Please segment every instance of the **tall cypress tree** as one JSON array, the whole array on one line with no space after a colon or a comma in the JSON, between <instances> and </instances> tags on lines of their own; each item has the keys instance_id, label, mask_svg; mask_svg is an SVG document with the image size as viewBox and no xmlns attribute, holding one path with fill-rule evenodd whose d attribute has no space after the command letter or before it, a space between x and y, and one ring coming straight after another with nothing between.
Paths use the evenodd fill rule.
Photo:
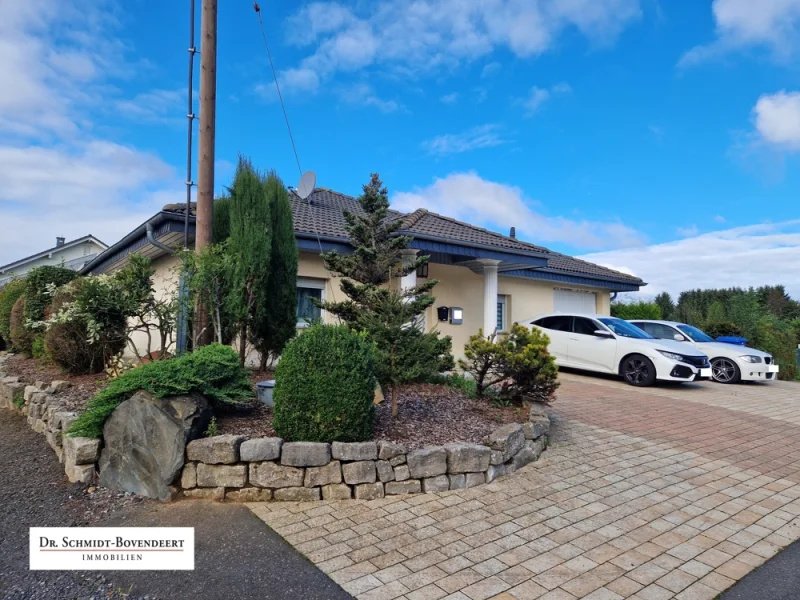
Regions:
<instances>
[{"instance_id":1,"label":"tall cypress tree","mask_svg":"<svg viewBox=\"0 0 800 600\"><path fill-rule=\"evenodd\" d=\"M377 375L381 384L391 387L392 413L395 417L398 411L397 400L400 387L407 383L426 380L435 374L453 367L450 337L440 337L438 331L425 332L416 327L417 320L436 300L430 293L438 281L430 279L410 289L400 289L399 280L427 262L428 258L424 256L403 264L402 251L408 247L412 237L396 235L402 224L401 219L388 219L389 204L387 191L377 174L372 174L370 182L363 186L363 193L359 200L363 213L358 215L345 212L346 228L355 251L349 255L342 255L334 251L324 254L323 259L328 270L342 277L340 288L349 299L341 302L322 302L320 306L338 317L354 330L364 332L376 345L378 353Z\"/></svg>"},{"instance_id":2,"label":"tall cypress tree","mask_svg":"<svg viewBox=\"0 0 800 600\"><path fill-rule=\"evenodd\" d=\"M253 343L261 355L261 371L265 370L269 359L281 353L287 342L296 334L296 284L298 264L298 252L294 232L291 205L286 187L275 173L271 172L264 183L265 190L270 206L272 236L269 283L265 301L252 332Z\"/></svg>"},{"instance_id":3,"label":"tall cypress tree","mask_svg":"<svg viewBox=\"0 0 800 600\"><path fill-rule=\"evenodd\" d=\"M240 339L240 363L244 365L248 332L253 331L263 316L263 306L266 301L271 264L272 236L270 208L262 175L255 170L249 160L240 155L230 196L230 229L229 248L233 265L232 282L229 305Z\"/></svg>"}]
</instances>

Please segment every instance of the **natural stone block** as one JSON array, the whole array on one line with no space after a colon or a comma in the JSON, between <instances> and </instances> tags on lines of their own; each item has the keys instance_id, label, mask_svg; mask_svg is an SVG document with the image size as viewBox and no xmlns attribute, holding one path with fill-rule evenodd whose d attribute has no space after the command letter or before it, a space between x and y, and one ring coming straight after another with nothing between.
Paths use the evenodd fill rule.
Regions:
<instances>
[{"instance_id":1,"label":"natural stone block","mask_svg":"<svg viewBox=\"0 0 800 600\"><path fill-rule=\"evenodd\" d=\"M447 453L444 447L431 447L411 452L406 455L411 477L419 479L438 476L447 472Z\"/></svg>"},{"instance_id":2,"label":"natural stone block","mask_svg":"<svg viewBox=\"0 0 800 600\"><path fill-rule=\"evenodd\" d=\"M253 487L227 491L224 499L236 502L263 502L270 501L273 496L272 490Z\"/></svg>"},{"instance_id":3,"label":"natural stone block","mask_svg":"<svg viewBox=\"0 0 800 600\"><path fill-rule=\"evenodd\" d=\"M42 434L46 433L47 427L47 423L41 419L35 419L32 427L35 432Z\"/></svg>"},{"instance_id":4,"label":"natural stone block","mask_svg":"<svg viewBox=\"0 0 800 600\"><path fill-rule=\"evenodd\" d=\"M374 461L360 461L358 462L346 463L342 465L342 471L345 483L352 485L356 484L371 483L376 483L376 467Z\"/></svg>"},{"instance_id":5,"label":"natural stone block","mask_svg":"<svg viewBox=\"0 0 800 600\"><path fill-rule=\"evenodd\" d=\"M529 414L529 418L532 422L537 417L547 416L546 405L540 403L534 402L530 408Z\"/></svg>"},{"instance_id":6,"label":"natural stone block","mask_svg":"<svg viewBox=\"0 0 800 600\"><path fill-rule=\"evenodd\" d=\"M405 454L405 447L399 444L387 441L381 441L379 444L378 458L382 460L388 460Z\"/></svg>"},{"instance_id":7,"label":"natural stone block","mask_svg":"<svg viewBox=\"0 0 800 600\"><path fill-rule=\"evenodd\" d=\"M394 470L389 462L385 460L380 460L376 462L376 467L379 480L382 482L394 481L395 477Z\"/></svg>"},{"instance_id":8,"label":"natural stone block","mask_svg":"<svg viewBox=\"0 0 800 600\"><path fill-rule=\"evenodd\" d=\"M457 443L444 446L447 453L447 469L449 473L456 473L479 472L484 471L489 467L491 451L488 447L477 444Z\"/></svg>"},{"instance_id":9,"label":"natural stone block","mask_svg":"<svg viewBox=\"0 0 800 600\"><path fill-rule=\"evenodd\" d=\"M69 481L69 482L87 484L91 482L94 475L95 467L93 464L77 465L67 462L65 465L65 472Z\"/></svg>"},{"instance_id":10,"label":"natural stone block","mask_svg":"<svg viewBox=\"0 0 800 600\"><path fill-rule=\"evenodd\" d=\"M486 482L489 483L493 481L497 478L506 474L506 467L503 463L499 465L490 465L486 473Z\"/></svg>"},{"instance_id":11,"label":"natural stone block","mask_svg":"<svg viewBox=\"0 0 800 600\"><path fill-rule=\"evenodd\" d=\"M405 494L420 493L422 489L420 480L413 479L412 480L389 482L385 484L385 495L400 495Z\"/></svg>"},{"instance_id":12,"label":"natural stone block","mask_svg":"<svg viewBox=\"0 0 800 600\"><path fill-rule=\"evenodd\" d=\"M331 454L330 445L326 443L306 442L288 442L283 444L281 455L281 465L300 467L313 466L322 466L328 464L331 459Z\"/></svg>"},{"instance_id":13,"label":"natural stone block","mask_svg":"<svg viewBox=\"0 0 800 600\"><path fill-rule=\"evenodd\" d=\"M465 484L466 488L476 487L476 486L484 484L486 482L486 478L485 473L467 473L465 476Z\"/></svg>"},{"instance_id":14,"label":"natural stone block","mask_svg":"<svg viewBox=\"0 0 800 600\"><path fill-rule=\"evenodd\" d=\"M537 452L536 448L531 446L526 445L512 458L511 463L515 471L530 463L538 459L540 452Z\"/></svg>"},{"instance_id":15,"label":"natural stone block","mask_svg":"<svg viewBox=\"0 0 800 600\"><path fill-rule=\"evenodd\" d=\"M394 473L396 481L404 481L410 479L410 472L409 468L407 464L397 465L399 466L394 467Z\"/></svg>"},{"instance_id":16,"label":"natural stone block","mask_svg":"<svg viewBox=\"0 0 800 600\"><path fill-rule=\"evenodd\" d=\"M239 451L241 444L245 441L246 437L239 435L229 435L231 434L196 439L188 443L186 448L187 460L210 464L233 464L239 462L240 456Z\"/></svg>"},{"instance_id":17,"label":"natural stone block","mask_svg":"<svg viewBox=\"0 0 800 600\"><path fill-rule=\"evenodd\" d=\"M351 498L352 491L349 485L339 483L341 484L333 484L322 486L321 490L323 500L342 500Z\"/></svg>"},{"instance_id":18,"label":"natural stone block","mask_svg":"<svg viewBox=\"0 0 800 600\"><path fill-rule=\"evenodd\" d=\"M354 487L354 496L356 499L369 500L379 499L384 497L384 485L379 482L375 483L367 483L356 485Z\"/></svg>"},{"instance_id":19,"label":"natural stone block","mask_svg":"<svg viewBox=\"0 0 800 600\"><path fill-rule=\"evenodd\" d=\"M74 413L67 413L66 415L62 416L61 421L61 425L62 431L67 432L75 421L78 419L78 415Z\"/></svg>"},{"instance_id":20,"label":"natural stone block","mask_svg":"<svg viewBox=\"0 0 800 600\"><path fill-rule=\"evenodd\" d=\"M218 500L223 500L225 493L225 489L221 487L217 488L200 488L185 490L183 492L184 496L195 499Z\"/></svg>"},{"instance_id":21,"label":"natural stone block","mask_svg":"<svg viewBox=\"0 0 800 600\"><path fill-rule=\"evenodd\" d=\"M33 404L37 404L41 405L45 403L45 402L52 397L48 393L41 391L36 391L31 393L29 398L28 403Z\"/></svg>"},{"instance_id":22,"label":"natural stone block","mask_svg":"<svg viewBox=\"0 0 800 600\"><path fill-rule=\"evenodd\" d=\"M323 486L331 484L338 484L342 482L342 474L341 463L338 461L332 461L327 465L320 467L310 467L306 469L304 483L304 487L312 487Z\"/></svg>"},{"instance_id":23,"label":"natural stone block","mask_svg":"<svg viewBox=\"0 0 800 600\"><path fill-rule=\"evenodd\" d=\"M27 413L30 418L35 420L40 418L42 413L41 404L32 403L28 405L28 411Z\"/></svg>"},{"instance_id":24,"label":"natural stone block","mask_svg":"<svg viewBox=\"0 0 800 600\"><path fill-rule=\"evenodd\" d=\"M182 472L180 484L183 489L191 489L197 487L197 470L196 463L191 462L184 465Z\"/></svg>"},{"instance_id":25,"label":"natural stone block","mask_svg":"<svg viewBox=\"0 0 800 600\"><path fill-rule=\"evenodd\" d=\"M303 485L304 470L299 468L289 467L280 465L273 462L265 462L261 463L250 463L249 470L249 480L252 485L267 488L278 488L299 487Z\"/></svg>"},{"instance_id":26,"label":"natural stone block","mask_svg":"<svg viewBox=\"0 0 800 600\"><path fill-rule=\"evenodd\" d=\"M60 380L55 380L50 383L47 389L48 392L53 393L59 393L70 387L70 383L68 381Z\"/></svg>"},{"instance_id":27,"label":"natural stone block","mask_svg":"<svg viewBox=\"0 0 800 600\"><path fill-rule=\"evenodd\" d=\"M504 456L502 451L492 450L490 456L490 465L498 465L504 463Z\"/></svg>"},{"instance_id":28,"label":"natural stone block","mask_svg":"<svg viewBox=\"0 0 800 600\"><path fill-rule=\"evenodd\" d=\"M62 433L59 431L48 431L45 433L47 442L54 450L62 446Z\"/></svg>"},{"instance_id":29,"label":"natural stone block","mask_svg":"<svg viewBox=\"0 0 800 600\"><path fill-rule=\"evenodd\" d=\"M550 425L550 421L548 417L544 416L545 417L537 417L526 423L523 426L524 433L527 440L534 440L549 433Z\"/></svg>"},{"instance_id":30,"label":"natural stone block","mask_svg":"<svg viewBox=\"0 0 800 600\"><path fill-rule=\"evenodd\" d=\"M424 478L422 481L422 488L424 493L432 493L445 491L449 489L449 480L447 475L439 475L439 476L428 478Z\"/></svg>"},{"instance_id":31,"label":"natural stone block","mask_svg":"<svg viewBox=\"0 0 800 600\"><path fill-rule=\"evenodd\" d=\"M515 423L511 423L502 426L497 429L488 436L487 441L491 449L503 451L504 461L508 460L518 452L525 445L525 437L522 425Z\"/></svg>"},{"instance_id":32,"label":"natural stone block","mask_svg":"<svg viewBox=\"0 0 800 600\"><path fill-rule=\"evenodd\" d=\"M271 460L277 460L280 456L281 447L283 442L282 438L272 437L259 438L247 440L242 443L239 450L240 454L240 460L244 462L259 462Z\"/></svg>"},{"instance_id":33,"label":"natural stone block","mask_svg":"<svg viewBox=\"0 0 800 600\"><path fill-rule=\"evenodd\" d=\"M372 440L367 442L357 442L353 443L333 442L331 446L332 455L333 459L345 461L361 461L376 460L378 457L378 450L377 443Z\"/></svg>"},{"instance_id":34,"label":"natural stone block","mask_svg":"<svg viewBox=\"0 0 800 600\"><path fill-rule=\"evenodd\" d=\"M206 429L213 413L206 398L198 394L159 398L144 390L139 390L115 409L103 426L104 447L99 460L100 484L111 489L129 492L163 501L171 499L175 493L169 488L177 483L185 463L187 443L201 436Z\"/></svg>"},{"instance_id":35,"label":"natural stone block","mask_svg":"<svg viewBox=\"0 0 800 600\"><path fill-rule=\"evenodd\" d=\"M284 501L307 502L321 500L320 488L290 487L277 489L274 492L274 499L278 501Z\"/></svg>"},{"instance_id":36,"label":"natural stone block","mask_svg":"<svg viewBox=\"0 0 800 600\"><path fill-rule=\"evenodd\" d=\"M197 483L198 487L224 487L239 488L245 486L247 479L247 466L243 464L231 465L208 465L204 463L198 463L196 468L197 472Z\"/></svg>"},{"instance_id":37,"label":"natural stone block","mask_svg":"<svg viewBox=\"0 0 800 600\"><path fill-rule=\"evenodd\" d=\"M407 459L405 454L401 454L396 456L395 456L390 459L389 460L390 465L394 467L407 463Z\"/></svg>"},{"instance_id":38,"label":"natural stone block","mask_svg":"<svg viewBox=\"0 0 800 600\"><path fill-rule=\"evenodd\" d=\"M446 477L448 477L450 490L463 489L466 487L466 479L465 474L450 474Z\"/></svg>"},{"instance_id":39,"label":"natural stone block","mask_svg":"<svg viewBox=\"0 0 800 600\"><path fill-rule=\"evenodd\" d=\"M96 463L98 461L101 441L99 439L80 437L66 437L63 441L67 464L74 465L84 465Z\"/></svg>"},{"instance_id":40,"label":"natural stone block","mask_svg":"<svg viewBox=\"0 0 800 600\"><path fill-rule=\"evenodd\" d=\"M64 427L64 423L71 417L76 417L76 413L67 411L55 411L51 419L50 424L51 428L56 429L60 429L66 431L67 427Z\"/></svg>"},{"instance_id":41,"label":"natural stone block","mask_svg":"<svg viewBox=\"0 0 800 600\"><path fill-rule=\"evenodd\" d=\"M43 390L47 389L48 385L46 382L40 380L36 380L38 381L35 381L34 386L39 390Z\"/></svg>"},{"instance_id":42,"label":"natural stone block","mask_svg":"<svg viewBox=\"0 0 800 600\"><path fill-rule=\"evenodd\" d=\"M25 403L29 402L31 397L34 393L38 393L40 390L36 386L28 385L24 389L23 396Z\"/></svg>"}]
</instances>

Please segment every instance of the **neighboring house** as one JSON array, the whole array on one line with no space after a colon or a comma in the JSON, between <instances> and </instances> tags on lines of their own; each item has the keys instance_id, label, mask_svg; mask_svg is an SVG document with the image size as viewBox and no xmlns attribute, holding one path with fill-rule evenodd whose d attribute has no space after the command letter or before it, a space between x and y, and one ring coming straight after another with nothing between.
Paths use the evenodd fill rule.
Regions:
<instances>
[{"instance_id":1,"label":"neighboring house","mask_svg":"<svg viewBox=\"0 0 800 600\"><path fill-rule=\"evenodd\" d=\"M425 313L423 326L428 330L435 328L452 337L454 354L460 356L469 337L481 328L485 331L507 330L513 322L529 319L542 313L564 310L609 315L611 294L624 291L636 291L646 284L639 278L571 257L516 239L513 234L506 236L421 209L408 214L392 211L391 218L403 220L398 235L412 236L409 254L424 254L430 257L428 266L402 279L401 286L412 286L421 277L437 279L440 283L432 290L437 302ZM311 298L342 300L344 296L336 280L324 267L320 253L331 250L347 253L352 251L344 227L343 211L361 213L358 199L318 187L305 202L291 193L295 233L300 254L298 270L298 327L303 327L309 320L329 318L312 303ZM180 262L152 241L172 247L182 246L185 205L166 205L164 209L98 257L84 269L85 273L111 272L125 264L127 255L137 251L152 258L156 271L156 290L174 289L176 277L172 272ZM189 237L194 240L194 209L192 205ZM151 230L151 241L147 235L148 224Z\"/></svg>"},{"instance_id":2,"label":"neighboring house","mask_svg":"<svg viewBox=\"0 0 800 600\"><path fill-rule=\"evenodd\" d=\"M56 246L33 255L16 261L0 267L0 288L14 278L23 276L33 268L44 266L62 266L79 272L91 261L108 248L106 244L91 235L87 235L67 243L63 237L56 237Z\"/></svg>"}]
</instances>

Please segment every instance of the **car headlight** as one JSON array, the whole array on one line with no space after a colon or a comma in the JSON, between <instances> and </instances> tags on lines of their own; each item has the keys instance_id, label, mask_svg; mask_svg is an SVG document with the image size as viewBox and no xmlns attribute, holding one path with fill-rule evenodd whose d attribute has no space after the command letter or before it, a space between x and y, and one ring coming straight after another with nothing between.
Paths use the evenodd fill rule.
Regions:
<instances>
[{"instance_id":1,"label":"car headlight","mask_svg":"<svg viewBox=\"0 0 800 600\"><path fill-rule=\"evenodd\" d=\"M667 351L661 350L657 350L660 354L669 359L680 362L687 362L684 356L679 354Z\"/></svg>"},{"instance_id":2,"label":"car headlight","mask_svg":"<svg viewBox=\"0 0 800 600\"><path fill-rule=\"evenodd\" d=\"M758 363L762 362L762 360L760 356L750 355L743 355L739 357L739 358L745 362L752 363Z\"/></svg>"}]
</instances>

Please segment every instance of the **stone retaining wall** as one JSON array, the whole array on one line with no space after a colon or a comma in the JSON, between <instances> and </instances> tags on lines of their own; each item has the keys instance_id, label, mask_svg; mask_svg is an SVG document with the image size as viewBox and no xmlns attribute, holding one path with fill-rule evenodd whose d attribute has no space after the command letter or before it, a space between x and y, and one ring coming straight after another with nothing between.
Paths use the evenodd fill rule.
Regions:
<instances>
[{"instance_id":1,"label":"stone retaining wall","mask_svg":"<svg viewBox=\"0 0 800 600\"><path fill-rule=\"evenodd\" d=\"M279 438L248 439L244 436L222 435L191 441L186 448L186 461L180 476L171 489L188 497L238 501L301 501L345 499L375 499L390 495L435 492L473 487L487 483L537 460L547 446L550 422L541 405L533 405L527 424L504 424L485 439L483 444L457 443L406 452L403 446L390 442L333 443L285 442ZM18 377L6 376L4 364L7 357L0 355L0 407L21 412L34 430L45 435L71 482L91 483L98 468L102 440L86 438L71 438L64 435L77 416L59 404L58 393L70 384L64 381L38 382L32 386L20 383Z\"/></svg>"}]
</instances>

